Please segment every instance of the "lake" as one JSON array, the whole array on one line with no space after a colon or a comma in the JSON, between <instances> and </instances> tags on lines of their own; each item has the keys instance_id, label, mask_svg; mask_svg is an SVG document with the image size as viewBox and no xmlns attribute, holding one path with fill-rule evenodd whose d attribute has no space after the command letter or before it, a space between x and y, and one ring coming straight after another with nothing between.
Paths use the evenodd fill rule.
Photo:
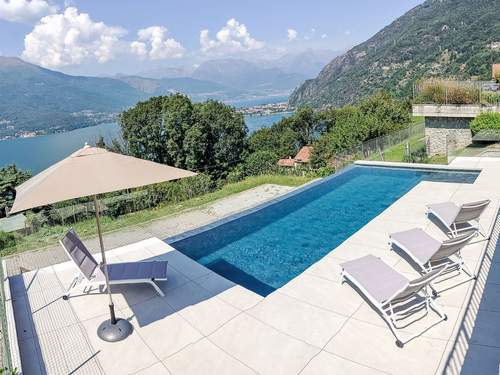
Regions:
<instances>
[{"instance_id":1,"label":"lake","mask_svg":"<svg viewBox=\"0 0 500 375\"><path fill-rule=\"evenodd\" d=\"M52 134L30 138L22 138L0 141L0 167L15 163L19 168L31 170L34 174L39 172L56 162L62 159L83 146L86 142L94 145L101 134L106 141L119 137L120 133L119 125L116 123L109 123L75 130L63 133ZM269 126L283 118L292 114L290 113L280 113L271 115L259 116L245 116L245 121L250 132Z\"/></svg>"}]
</instances>

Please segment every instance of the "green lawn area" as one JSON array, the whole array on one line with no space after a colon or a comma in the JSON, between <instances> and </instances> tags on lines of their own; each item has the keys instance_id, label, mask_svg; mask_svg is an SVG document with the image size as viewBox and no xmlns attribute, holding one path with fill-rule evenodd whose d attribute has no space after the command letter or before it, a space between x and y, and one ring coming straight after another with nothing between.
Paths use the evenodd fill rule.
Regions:
<instances>
[{"instance_id":1,"label":"green lawn area","mask_svg":"<svg viewBox=\"0 0 500 375\"><path fill-rule=\"evenodd\" d=\"M383 152L384 161L395 162L403 162L404 160L406 141L405 141L398 144L388 148ZM424 139L420 133L408 139L410 146L410 151L412 152L421 148L424 147ZM369 160L381 160L380 154L376 153L369 158Z\"/></svg>"},{"instance_id":2,"label":"green lawn area","mask_svg":"<svg viewBox=\"0 0 500 375\"><path fill-rule=\"evenodd\" d=\"M275 184L287 186L299 186L312 180L312 177L298 176L267 175L249 177L242 181L228 184L217 190L207 194L178 203L173 203L161 205L151 209L147 209L127 214L114 219L106 216L102 217L101 224L104 233L111 232L142 224L187 210L202 207L222 198L265 184ZM66 226L53 226L49 227L43 227L40 231L28 236L20 237L17 242L17 246L1 250L0 255L4 256L23 251L37 249L56 244L62 235L69 228ZM94 237L96 234L96 225L94 219L86 219L72 225L82 238Z\"/></svg>"},{"instance_id":3,"label":"green lawn area","mask_svg":"<svg viewBox=\"0 0 500 375\"><path fill-rule=\"evenodd\" d=\"M387 161L400 162L404 161L405 149L406 145L406 141L385 150L384 153L384 160ZM424 139L421 135L417 135L412 137L408 140L410 148L410 152L420 149L425 146Z\"/></svg>"},{"instance_id":4,"label":"green lawn area","mask_svg":"<svg viewBox=\"0 0 500 375\"><path fill-rule=\"evenodd\" d=\"M418 133L403 141L393 146L385 149L383 153L384 161L395 162L403 162L405 153L405 147L408 140L411 152L421 149L425 146L425 140L423 130L424 117L414 116L412 119L412 126L415 127L419 125L422 126L422 129L415 131ZM368 160L381 160L381 157L379 153L375 153L369 157Z\"/></svg>"},{"instance_id":5,"label":"green lawn area","mask_svg":"<svg viewBox=\"0 0 500 375\"><path fill-rule=\"evenodd\" d=\"M428 161L429 164L440 164L447 165L448 163L448 159L446 155L436 155L429 158Z\"/></svg>"},{"instance_id":6,"label":"green lawn area","mask_svg":"<svg viewBox=\"0 0 500 375\"><path fill-rule=\"evenodd\" d=\"M425 117L423 116L412 116L412 123L414 124L423 123L425 121Z\"/></svg>"}]
</instances>

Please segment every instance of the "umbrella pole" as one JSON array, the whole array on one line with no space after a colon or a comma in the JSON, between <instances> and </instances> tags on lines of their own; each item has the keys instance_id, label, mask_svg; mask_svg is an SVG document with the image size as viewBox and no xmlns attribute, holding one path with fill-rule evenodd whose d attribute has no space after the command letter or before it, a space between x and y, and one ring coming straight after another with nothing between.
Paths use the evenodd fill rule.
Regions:
<instances>
[{"instance_id":1,"label":"umbrella pole","mask_svg":"<svg viewBox=\"0 0 500 375\"><path fill-rule=\"evenodd\" d=\"M116 324L116 318L114 309L114 305L111 292L109 283L109 279L107 267L107 262L105 253L101 227L100 220L100 207L99 202L96 195L93 196L96 221L101 252L102 260L102 266L105 277L106 290L108 295L109 301L109 307L111 324Z\"/></svg>"},{"instance_id":2,"label":"umbrella pole","mask_svg":"<svg viewBox=\"0 0 500 375\"><path fill-rule=\"evenodd\" d=\"M110 288L107 264L100 221L100 208L98 198L94 194L93 198L98 234L102 258L102 266L105 277L106 288L109 299L109 305L110 319L102 322L98 328L98 336L105 341L112 342L120 341L127 337L132 331L132 326L129 321L122 319L117 319L115 314L114 305Z\"/></svg>"}]
</instances>

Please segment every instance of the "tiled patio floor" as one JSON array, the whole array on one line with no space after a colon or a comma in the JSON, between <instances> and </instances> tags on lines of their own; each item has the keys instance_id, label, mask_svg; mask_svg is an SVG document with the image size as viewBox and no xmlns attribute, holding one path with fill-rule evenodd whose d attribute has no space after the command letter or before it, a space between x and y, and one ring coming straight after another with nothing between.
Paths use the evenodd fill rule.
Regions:
<instances>
[{"instance_id":1,"label":"tiled patio floor","mask_svg":"<svg viewBox=\"0 0 500 375\"><path fill-rule=\"evenodd\" d=\"M486 242L478 242L467 247L464 255L469 266L476 270L483 264L477 288L472 281L446 291L457 278L439 283L440 295L437 299L449 317L400 349L395 346L395 339L384 322L364 299L348 284L340 284L340 263L370 253L380 257L410 278L419 274L396 253L388 249L388 233L417 226L440 238L445 236L424 214L426 203L450 200L458 202L489 198L494 201L482 217L482 224L489 229L495 219L500 195L500 159L463 159L454 160L456 166L464 165L484 168L474 185L422 182L333 251L290 282L265 298L234 284L193 261L158 239L153 238L107 252L109 262L149 259L165 259L169 261L169 281L160 284L166 294L166 298L159 298L151 287L139 285L113 288L118 315L132 321L134 333L123 342L110 344L99 340L96 335L97 326L107 317L107 297L103 294L76 296L65 302L59 298L64 286L68 285L75 273L71 263L59 264L9 278L24 374L295 374L433 374L445 372L457 375L463 367L465 373L472 373L481 366L484 375L498 365L500 354L500 300L499 253L489 248L485 258L488 262L481 262ZM403 330L408 335L438 317L430 315ZM467 307L473 305L473 316Z\"/></svg>"}]
</instances>

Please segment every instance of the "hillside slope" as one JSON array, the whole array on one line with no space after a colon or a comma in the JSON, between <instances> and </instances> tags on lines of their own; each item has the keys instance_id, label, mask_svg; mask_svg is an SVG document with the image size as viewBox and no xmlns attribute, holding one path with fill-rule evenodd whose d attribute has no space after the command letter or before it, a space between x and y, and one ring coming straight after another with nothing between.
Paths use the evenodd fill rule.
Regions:
<instances>
[{"instance_id":1,"label":"hillside slope","mask_svg":"<svg viewBox=\"0 0 500 375\"><path fill-rule=\"evenodd\" d=\"M42 68L16 58L6 57L0 57L0 135L5 135L18 130L28 131L32 130L55 131L59 129L70 129L102 122L114 112L120 111L146 97L144 93L123 82L114 79L104 78L72 76Z\"/></svg>"},{"instance_id":2,"label":"hillside slope","mask_svg":"<svg viewBox=\"0 0 500 375\"><path fill-rule=\"evenodd\" d=\"M385 89L399 95L410 94L414 80L427 76L445 76L465 79L474 76L489 80L491 73L491 63L500 61L500 49L496 42L500 42L500 0L428 0L414 8L377 33L371 38L331 61L321 72L316 79L309 80L294 91L290 98L290 105L308 104L315 107L338 106L355 102L379 89Z\"/></svg>"},{"instance_id":3,"label":"hillside slope","mask_svg":"<svg viewBox=\"0 0 500 375\"><path fill-rule=\"evenodd\" d=\"M217 83L185 77L177 78L152 79L135 76L119 76L112 78L73 76L42 68L14 57L0 57L0 137L19 135L23 132L49 133L73 129L115 120L116 114L140 101L152 96L163 95L178 92L184 93L196 101L212 98L222 100L249 95L246 91L226 87Z\"/></svg>"}]
</instances>

